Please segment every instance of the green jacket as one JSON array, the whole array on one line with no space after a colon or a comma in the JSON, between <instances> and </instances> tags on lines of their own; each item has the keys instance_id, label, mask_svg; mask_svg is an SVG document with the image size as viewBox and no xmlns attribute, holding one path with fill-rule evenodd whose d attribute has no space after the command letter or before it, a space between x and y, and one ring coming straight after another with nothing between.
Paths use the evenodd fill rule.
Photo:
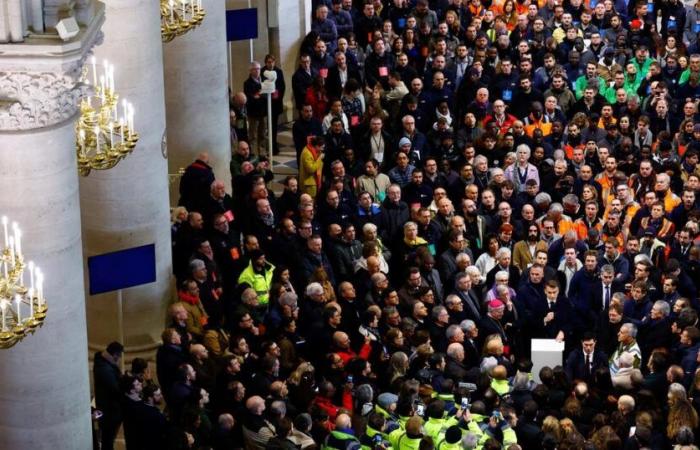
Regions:
<instances>
[{"instance_id":1,"label":"green jacket","mask_svg":"<svg viewBox=\"0 0 700 450\"><path fill-rule=\"evenodd\" d=\"M239 277L238 284L245 283L251 286L257 292L259 304L262 306L269 304L269 292L271 287L273 274L275 266L266 261L264 273L256 273L252 266L253 262L251 261Z\"/></svg>"},{"instance_id":2,"label":"green jacket","mask_svg":"<svg viewBox=\"0 0 700 450\"><path fill-rule=\"evenodd\" d=\"M637 77L641 82L641 79L645 77L648 72L651 65L654 60L648 56L644 63L645 64L640 65L636 57L629 61L637 68Z\"/></svg>"},{"instance_id":3,"label":"green jacket","mask_svg":"<svg viewBox=\"0 0 700 450\"><path fill-rule=\"evenodd\" d=\"M425 434L431 437L436 444L438 441L449 427L458 424L458 420L453 417L448 417L439 419L433 418L428 418L427 422L424 425Z\"/></svg>"},{"instance_id":4,"label":"green jacket","mask_svg":"<svg viewBox=\"0 0 700 450\"><path fill-rule=\"evenodd\" d=\"M394 450L418 450L420 446L421 437L415 438L410 438L404 430L398 429L389 435L389 440Z\"/></svg>"},{"instance_id":5,"label":"green jacket","mask_svg":"<svg viewBox=\"0 0 700 450\"><path fill-rule=\"evenodd\" d=\"M360 441L354 436L350 434L336 430L333 430L327 437L322 447L322 450L359 450L361 447Z\"/></svg>"},{"instance_id":6,"label":"green jacket","mask_svg":"<svg viewBox=\"0 0 700 450\"><path fill-rule=\"evenodd\" d=\"M574 87L575 89L575 96L578 101L583 95L584 91L588 86L588 79L585 74L576 79ZM598 89L601 94L603 93L605 88L606 84L603 78L597 76L596 78L598 82Z\"/></svg>"},{"instance_id":7,"label":"green jacket","mask_svg":"<svg viewBox=\"0 0 700 450\"><path fill-rule=\"evenodd\" d=\"M503 396L511 391L511 388L508 382L508 380L499 380L493 379L491 382L490 387L496 391L499 395L499 396Z\"/></svg>"},{"instance_id":8,"label":"green jacket","mask_svg":"<svg viewBox=\"0 0 700 450\"><path fill-rule=\"evenodd\" d=\"M372 450L375 446L374 440L376 435L382 436L382 440L385 448L387 450L392 448L388 440L388 436L386 434L367 426L366 428L365 435L361 437L360 441L362 450Z\"/></svg>"}]
</instances>

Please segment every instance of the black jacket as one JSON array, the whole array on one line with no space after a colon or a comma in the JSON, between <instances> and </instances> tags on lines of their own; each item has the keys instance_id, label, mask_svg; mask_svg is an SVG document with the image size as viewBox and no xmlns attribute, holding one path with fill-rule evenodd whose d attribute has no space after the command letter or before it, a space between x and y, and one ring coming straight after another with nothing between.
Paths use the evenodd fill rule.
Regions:
<instances>
[{"instance_id":1,"label":"black jacket","mask_svg":"<svg viewBox=\"0 0 700 450\"><path fill-rule=\"evenodd\" d=\"M593 375L598 368L608 366L608 357L603 351L596 349L593 354L592 363L592 369L589 373L586 369L585 357L581 348L577 348L568 355L565 364L565 371L570 381L577 380L582 380L590 383L593 379Z\"/></svg>"},{"instance_id":2,"label":"black jacket","mask_svg":"<svg viewBox=\"0 0 700 450\"><path fill-rule=\"evenodd\" d=\"M94 358L94 364L93 369L95 392L96 407L104 413L108 413L121 414L121 394L119 386L119 381L121 377L120 368L102 356L102 352L96 352Z\"/></svg>"}]
</instances>

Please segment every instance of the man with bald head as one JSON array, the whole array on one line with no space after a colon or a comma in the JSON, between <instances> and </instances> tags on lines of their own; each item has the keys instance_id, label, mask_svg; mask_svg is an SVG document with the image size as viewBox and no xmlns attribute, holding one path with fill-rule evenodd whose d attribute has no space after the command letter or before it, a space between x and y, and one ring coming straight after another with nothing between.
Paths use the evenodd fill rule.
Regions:
<instances>
[{"instance_id":1,"label":"man with bald head","mask_svg":"<svg viewBox=\"0 0 700 450\"><path fill-rule=\"evenodd\" d=\"M268 442L275 434L275 426L267 420L263 415L266 408L264 399L260 396L254 395L249 398L245 403L246 409L242 419L242 427L244 440L246 447L257 448L265 448Z\"/></svg>"},{"instance_id":2,"label":"man with bald head","mask_svg":"<svg viewBox=\"0 0 700 450\"><path fill-rule=\"evenodd\" d=\"M351 346L351 340L347 333L340 331L336 331L333 335L333 352L340 357L345 365L351 360L358 357L365 360L369 359L371 352L370 341L369 337L364 337L364 342L358 353L354 351Z\"/></svg>"},{"instance_id":3,"label":"man with bald head","mask_svg":"<svg viewBox=\"0 0 700 450\"><path fill-rule=\"evenodd\" d=\"M336 416L335 429L326 437L325 444L325 448L346 449L358 449L361 445L353 430L351 418L348 414L343 413Z\"/></svg>"},{"instance_id":4,"label":"man with bald head","mask_svg":"<svg viewBox=\"0 0 700 450\"><path fill-rule=\"evenodd\" d=\"M215 377L217 368L215 363L209 356L208 350L201 344L194 344L190 346L190 359L189 361L196 373L197 385L212 394L215 390Z\"/></svg>"}]
</instances>

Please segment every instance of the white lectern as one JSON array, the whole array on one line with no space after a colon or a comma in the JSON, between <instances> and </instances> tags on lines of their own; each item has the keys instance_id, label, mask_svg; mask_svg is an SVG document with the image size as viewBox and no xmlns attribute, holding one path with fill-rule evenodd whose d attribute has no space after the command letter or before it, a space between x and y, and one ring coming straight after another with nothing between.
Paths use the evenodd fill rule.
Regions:
<instances>
[{"instance_id":1,"label":"white lectern","mask_svg":"<svg viewBox=\"0 0 700 450\"><path fill-rule=\"evenodd\" d=\"M540 368L547 366L551 368L563 364L563 360L564 342L558 342L553 339L531 339L531 359L533 363L532 373L535 381L538 383L540 382L539 375Z\"/></svg>"}]
</instances>

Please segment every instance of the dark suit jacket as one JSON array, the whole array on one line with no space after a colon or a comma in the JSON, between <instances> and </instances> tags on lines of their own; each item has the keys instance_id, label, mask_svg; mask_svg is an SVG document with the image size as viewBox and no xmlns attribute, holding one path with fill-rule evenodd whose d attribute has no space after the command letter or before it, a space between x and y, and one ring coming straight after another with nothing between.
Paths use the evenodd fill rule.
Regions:
<instances>
[{"instance_id":1,"label":"dark suit jacket","mask_svg":"<svg viewBox=\"0 0 700 450\"><path fill-rule=\"evenodd\" d=\"M509 274L509 282L508 284L511 288L516 289L518 288L520 277L520 273L518 268L511 264L508 268ZM496 273L502 270L498 264L487 274L486 282L486 286L489 288L493 287L494 282Z\"/></svg>"},{"instance_id":2,"label":"dark suit jacket","mask_svg":"<svg viewBox=\"0 0 700 450\"><path fill-rule=\"evenodd\" d=\"M342 95L343 88L341 84L340 76L340 72L337 66L334 66L329 69L325 84L329 98L335 98L339 99ZM347 78L348 80L352 78L361 83L362 79L359 72L348 65L347 68Z\"/></svg>"},{"instance_id":3,"label":"dark suit jacket","mask_svg":"<svg viewBox=\"0 0 700 450\"><path fill-rule=\"evenodd\" d=\"M453 294L457 295L462 301L464 311L469 319L473 320L477 324L485 317L485 313L483 313L477 297L475 293L471 290L466 293L459 291L454 291Z\"/></svg>"},{"instance_id":4,"label":"dark suit jacket","mask_svg":"<svg viewBox=\"0 0 700 450\"><path fill-rule=\"evenodd\" d=\"M592 381L592 376L599 367L608 367L608 357L603 351L596 349L593 354L592 368L590 376L588 373L587 374L584 354L582 348L577 348L569 354L566 360L564 368L568 378L572 381L578 379L588 382Z\"/></svg>"}]
</instances>

